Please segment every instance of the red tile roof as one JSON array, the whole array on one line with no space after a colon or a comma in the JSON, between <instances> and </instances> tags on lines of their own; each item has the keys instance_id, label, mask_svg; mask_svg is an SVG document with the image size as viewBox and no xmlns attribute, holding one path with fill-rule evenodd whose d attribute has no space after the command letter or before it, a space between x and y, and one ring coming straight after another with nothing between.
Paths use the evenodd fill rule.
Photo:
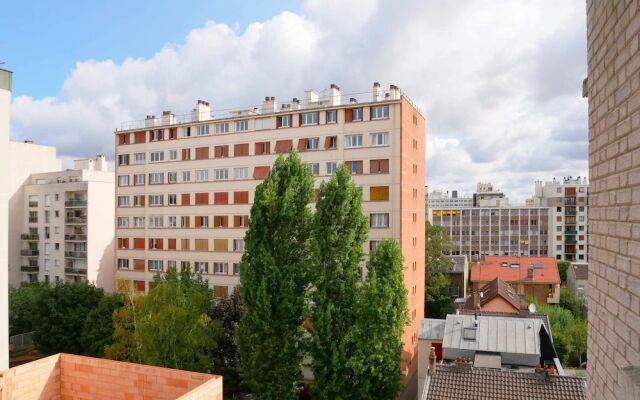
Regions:
<instances>
[{"instance_id":1,"label":"red tile roof","mask_svg":"<svg viewBox=\"0 0 640 400\"><path fill-rule=\"evenodd\" d=\"M560 278L555 257L504 256L485 256L483 260L479 263L473 264L471 272L471 282L489 282L498 277L504 281L512 283L515 282L547 284L560 284ZM532 278L529 274L530 269L534 272ZM507 266L503 266L505 262Z\"/></svg>"}]
</instances>

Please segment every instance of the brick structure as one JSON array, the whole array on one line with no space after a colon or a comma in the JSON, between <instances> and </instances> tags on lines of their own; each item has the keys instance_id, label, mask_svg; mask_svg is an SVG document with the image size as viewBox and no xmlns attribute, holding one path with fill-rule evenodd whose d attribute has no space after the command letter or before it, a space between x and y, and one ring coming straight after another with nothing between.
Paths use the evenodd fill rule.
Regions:
<instances>
[{"instance_id":1,"label":"brick structure","mask_svg":"<svg viewBox=\"0 0 640 400\"><path fill-rule=\"evenodd\" d=\"M59 354L0 372L0 400L61 399L116 399L137 400L149 399L168 400L172 399L189 400L209 399L214 400L222 400L222 377L213 375L93 358L67 354Z\"/></svg>"},{"instance_id":2,"label":"brick structure","mask_svg":"<svg viewBox=\"0 0 640 400\"><path fill-rule=\"evenodd\" d=\"M640 398L640 384L637 377L640 366L640 55L639 47L640 31L640 5L638 1L587 0L588 76L583 88L583 93L589 100L589 161L590 165L589 278L589 331L588 352L590 381L588 387L590 399L623 399Z\"/></svg>"}]
</instances>

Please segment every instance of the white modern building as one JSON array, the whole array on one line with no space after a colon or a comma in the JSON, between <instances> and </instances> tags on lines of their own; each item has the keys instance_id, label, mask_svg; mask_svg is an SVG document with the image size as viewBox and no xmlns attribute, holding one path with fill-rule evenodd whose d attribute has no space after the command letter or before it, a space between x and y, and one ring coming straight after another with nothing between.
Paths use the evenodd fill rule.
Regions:
<instances>
[{"instance_id":1,"label":"white modern building","mask_svg":"<svg viewBox=\"0 0 640 400\"><path fill-rule=\"evenodd\" d=\"M432 209L450 208L469 207L473 207L473 198L470 196L459 196L457 190L449 191L435 190L428 194L427 204L427 208Z\"/></svg>"},{"instance_id":2,"label":"white modern building","mask_svg":"<svg viewBox=\"0 0 640 400\"><path fill-rule=\"evenodd\" d=\"M8 164L9 142L10 110L12 83L12 72L0 68L0 187L0 371L8 368L9 363L8 350L9 334L8 321L8 272L6 266L8 262L8 202L9 194L8 190L9 172Z\"/></svg>"}]
</instances>

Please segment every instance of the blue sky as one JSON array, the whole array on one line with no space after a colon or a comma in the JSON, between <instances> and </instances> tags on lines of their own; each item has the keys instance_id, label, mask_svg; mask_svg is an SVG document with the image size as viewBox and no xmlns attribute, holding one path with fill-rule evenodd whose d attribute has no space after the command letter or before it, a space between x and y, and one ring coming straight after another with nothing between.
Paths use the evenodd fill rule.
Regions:
<instances>
[{"instance_id":1,"label":"blue sky","mask_svg":"<svg viewBox=\"0 0 640 400\"><path fill-rule=\"evenodd\" d=\"M127 57L150 57L165 44L181 42L190 31L210 20L225 23L243 30L249 23L268 19L283 10L298 11L300 2L296 0L256 1L189 0L175 1L125 0L91 1L68 0L58 1L22 1L8 0L2 5L0 15L0 61L5 61L4 67L15 72L14 96L27 95L38 98L57 95L64 80L78 61L111 59L119 64Z\"/></svg>"}]
</instances>

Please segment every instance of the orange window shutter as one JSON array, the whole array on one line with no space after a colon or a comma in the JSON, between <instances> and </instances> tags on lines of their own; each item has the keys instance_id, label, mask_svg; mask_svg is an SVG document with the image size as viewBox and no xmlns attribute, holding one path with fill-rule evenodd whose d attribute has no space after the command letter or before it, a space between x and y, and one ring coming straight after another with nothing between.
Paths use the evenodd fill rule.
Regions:
<instances>
[{"instance_id":1,"label":"orange window shutter","mask_svg":"<svg viewBox=\"0 0 640 400\"><path fill-rule=\"evenodd\" d=\"M264 145L262 142L259 142L255 143L255 153L256 155L263 154L264 152Z\"/></svg>"},{"instance_id":2,"label":"orange window shutter","mask_svg":"<svg viewBox=\"0 0 640 400\"><path fill-rule=\"evenodd\" d=\"M307 139L300 139L298 142L298 151L305 151L307 146Z\"/></svg>"},{"instance_id":3,"label":"orange window shutter","mask_svg":"<svg viewBox=\"0 0 640 400\"><path fill-rule=\"evenodd\" d=\"M198 251L208 251L208 239L195 239L195 250Z\"/></svg>"},{"instance_id":4,"label":"orange window shutter","mask_svg":"<svg viewBox=\"0 0 640 400\"><path fill-rule=\"evenodd\" d=\"M201 148L196 148L195 152L196 156L196 160L208 159L209 157L209 148L207 147L199 147Z\"/></svg>"},{"instance_id":5,"label":"orange window shutter","mask_svg":"<svg viewBox=\"0 0 640 400\"><path fill-rule=\"evenodd\" d=\"M189 239L181 239L181 250L184 251L188 251L190 250Z\"/></svg>"},{"instance_id":6,"label":"orange window shutter","mask_svg":"<svg viewBox=\"0 0 640 400\"><path fill-rule=\"evenodd\" d=\"M381 165L380 160L370 160L370 173L373 174L380 173L381 171L380 169Z\"/></svg>"},{"instance_id":7,"label":"orange window shutter","mask_svg":"<svg viewBox=\"0 0 640 400\"><path fill-rule=\"evenodd\" d=\"M353 109L346 109L345 112L345 122L352 122L353 118Z\"/></svg>"},{"instance_id":8,"label":"orange window shutter","mask_svg":"<svg viewBox=\"0 0 640 400\"><path fill-rule=\"evenodd\" d=\"M141 259L134 259L134 271L144 271L145 269L145 260Z\"/></svg>"},{"instance_id":9,"label":"orange window shutter","mask_svg":"<svg viewBox=\"0 0 640 400\"><path fill-rule=\"evenodd\" d=\"M214 251L219 252L227 252L228 250L228 240L226 239L214 239Z\"/></svg>"},{"instance_id":10,"label":"orange window shutter","mask_svg":"<svg viewBox=\"0 0 640 400\"><path fill-rule=\"evenodd\" d=\"M234 157L241 156L248 156L249 154L249 145L248 143L244 143L242 144L235 144L234 147Z\"/></svg>"},{"instance_id":11,"label":"orange window shutter","mask_svg":"<svg viewBox=\"0 0 640 400\"><path fill-rule=\"evenodd\" d=\"M141 132L135 132L134 137L134 143L145 143L146 139L146 135L144 131L139 131Z\"/></svg>"},{"instance_id":12,"label":"orange window shutter","mask_svg":"<svg viewBox=\"0 0 640 400\"><path fill-rule=\"evenodd\" d=\"M228 204L228 192L216 192L218 193L214 193L214 204L219 205L223 205Z\"/></svg>"},{"instance_id":13,"label":"orange window shutter","mask_svg":"<svg viewBox=\"0 0 640 400\"><path fill-rule=\"evenodd\" d=\"M223 156L223 146L215 146L214 151L214 156L215 158L219 158Z\"/></svg>"},{"instance_id":14,"label":"orange window shutter","mask_svg":"<svg viewBox=\"0 0 640 400\"><path fill-rule=\"evenodd\" d=\"M196 216L195 219L195 226L196 228L200 228L202 225L202 217L200 216Z\"/></svg>"},{"instance_id":15,"label":"orange window shutter","mask_svg":"<svg viewBox=\"0 0 640 400\"><path fill-rule=\"evenodd\" d=\"M182 149L182 160L189 160L190 158L190 154L189 149Z\"/></svg>"},{"instance_id":16,"label":"orange window shutter","mask_svg":"<svg viewBox=\"0 0 640 400\"><path fill-rule=\"evenodd\" d=\"M195 204L198 205L208 205L209 203L209 193L196 193L195 196Z\"/></svg>"},{"instance_id":17,"label":"orange window shutter","mask_svg":"<svg viewBox=\"0 0 640 400\"><path fill-rule=\"evenodd\" d=\"M169 138L170 140L177 139L177 128L170 128L169 133Z\"/></svg>"},{"instance_id":18,"label":"orange window shutter","mask_svg":"<svg viewBox=\"0 0 640 400\"><path fill-rule=\"evenodd\" d=\"M145 249L144 238L134 238L134 249Z\"/></svg>"},{"instance_id":19,"label":"orange window shutter","mask_svg":"<svg viewBox=\"0 0 640 400\"><path fill-rule=\"evenodd\" d=\"M140 204L141 206L145 206L145 195L141 195L140 198Z\"/></svg>"},{"instance_id":20,"label":"orange window shutter","mask_svg":"<svg viewBox=\"0 0 640 400\"><path fill-rule=\"evenodd\" d=\"M389 159L382 159L384 160L380 160L380 167L381 173L389 173Z\"/></svg>"},{"instance_id":21,"label":"orange window shutter","mask_svg":"<svg viewBox=\"0 0 640 400\"><path fill-rule=\"evenodd\" d=\"M159 250L163 250L164 248L164 239L157 239L157 249Z\"/></svg>"},{"instance_id":22,"label":"orange window shutter","mask_svg":"<svg viewBox=\"0 0 640 400\"><path fill-rule=\"evenodd\" d=\"M190 203L190 194L188 193L183 193L181 197L181 201L182 205L189 205Z\"/></svg>"},{"instance_id":23,"label":"orange window shutter","mask_svg":"<svg viewBox=\"0 0 640 400\"><path fill-rule=\"evenodd\" d=\"M167 248L170 250L176 250L176 239L167 239Z\"/></svg>"},{"instance_id":24,"label":"orange window shutter","mask_svg":"<svg viewBox=\"0 0 640 400\"><path fill-rule=\"evenodd\" d=\"M234 216L234 227L241 227L241 216L236 216L238 215Z\"/></svg>"},{"instance_id":25,"label":"orange window shutter","mask_svg":"<svg viewBox=\"0 0 640 400\"><path fill-rule=\"evenodd\" d=\"M363 172L363 161L356 161L356 168L357 174L362 174Z\"/></svg>"},{"instance_id":26,"label":"orange window shutter","mask_svg":"<svg viewBox=\"0 0 640 400\"><path fill-rule=\"evenodd\" d=\"M244 204L248 203L248 191L244 191L240 192L234 192L234 204Z\"/></svg>"},{"instance_id":27,"label":"orange window shutter","mask_svg":"<svg viewBox=\"0 0 640 400\"><path fill-rule=\"evenodd\" d=\"M264 153L266 154L270 154L270 142L265 142L264 145Z\"/></svg>"}]
</instances>

